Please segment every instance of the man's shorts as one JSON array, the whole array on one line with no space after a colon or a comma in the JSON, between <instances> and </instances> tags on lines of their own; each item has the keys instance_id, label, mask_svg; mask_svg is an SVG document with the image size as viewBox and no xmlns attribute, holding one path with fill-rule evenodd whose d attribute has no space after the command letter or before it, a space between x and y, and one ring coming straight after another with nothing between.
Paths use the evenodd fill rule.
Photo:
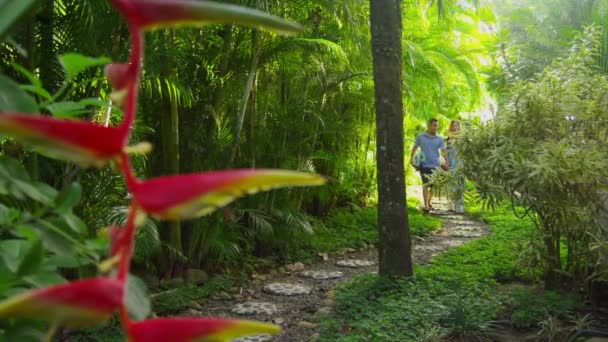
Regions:
<instances>
[{"instance_id":1,"label":"man's shorts","mask_svg":"<svg viewBox=\"0 0 608 342\"><path fill-rule=\"evenodd\" d=\"M426 185L429 181L429 176L433 173L436 168L424 168L424 167L419 169L420 174L422 179L423 184Z\"/></svg>"}]
</instances>

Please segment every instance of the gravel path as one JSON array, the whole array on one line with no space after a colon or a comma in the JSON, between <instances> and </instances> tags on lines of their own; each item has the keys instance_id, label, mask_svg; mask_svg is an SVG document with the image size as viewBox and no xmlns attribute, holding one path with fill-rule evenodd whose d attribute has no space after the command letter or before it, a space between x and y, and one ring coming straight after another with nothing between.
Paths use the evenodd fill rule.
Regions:
<instances>
[{"instance_id":1,"label":"gravel path","mask_svg":"<svg viewBox=\"0 0 608 342\"><path fill-rule=\"evenodd\" d=\"M285 271L254 275L254 280L245 288L234 289L229 293L221 293L212 298L200 303L200 307L189 310L186 314L197 316L234 317L272 322L284 328L281 334L273 338L261 335L239 339L234 342L255 341L308 341L317 334L316 315L331 313L333 290L339 283L349 280L358 275L369 273L377 273L377 251L373 249L359 251L348 249L336 255L327 255L323 260L311 265L305 265L298 263L287 266ZM446 203L439 200L435 202L439 209L429 214L443 219L441 230L429 236L413 239L413 254L416 265L426 264L435 256L451 248L457 247L471 240L488 234L488 227L484 223L463 215L454 214L445 210Z\"/></svg>"}]
</instances>

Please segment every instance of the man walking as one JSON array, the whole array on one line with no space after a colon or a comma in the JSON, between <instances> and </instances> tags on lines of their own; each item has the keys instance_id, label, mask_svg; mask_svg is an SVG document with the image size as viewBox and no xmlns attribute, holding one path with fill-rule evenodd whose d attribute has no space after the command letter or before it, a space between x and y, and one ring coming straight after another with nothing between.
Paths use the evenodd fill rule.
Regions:
<instances>
[{"instance_id":1,"label":"man walking","mask_svg":"<svg viewBox=\"0 0 608 342\"><path fill-rule=\"evenodd\" d=\"M423 194L424 206L423 210L427 212L433 209L431 201L432 201L433 194L432 187L428 185L429 177L435 170L441 166L439 150L444 154L444 158L446 162L446 169L449 169L449 160L447 157L447 149L443 138L437 134L438 120L434 118L428 120L427 131L417 136L416 140L411 152L410 163L419 170L423 183ZM414 165L414 156L420 147L423 157L419 165Z\"/></svg>"}]
</instances>

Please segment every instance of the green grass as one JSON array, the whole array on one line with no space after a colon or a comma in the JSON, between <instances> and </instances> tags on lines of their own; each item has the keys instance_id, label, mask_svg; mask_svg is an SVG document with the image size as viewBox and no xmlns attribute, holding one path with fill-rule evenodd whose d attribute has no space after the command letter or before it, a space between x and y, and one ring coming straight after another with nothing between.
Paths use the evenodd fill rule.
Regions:
<instances>
[{"instance_id":1,"label":"green grass","mask_svg":"<svg viewBox=\"0 0 608 342\"><path fill-rule=\"evenodd\" d=\"M362 248L371 244L375 245L378 241L377 208L372 207L352 210L338 210L332 213L329 218L318 227L310 238L310 244L308 248L312 251L317 252L335 252L345 248ZM413 207L408 207L410 233L414 236L418 236L425 235L437 230L441 227L441 220L436 218L425 216L418 210Z\"/></svg>"},{"instance_id":2,"label":"green grass","mask_svg":"<svg viewBox=\"0 0 608 342\"><path fill-rule=\"evenodd\" d=\"M239 277L235 277L219 276L211 279L202 285L187 284L178 288L161 293L152 298L152 311L159 316L175 315L189 308L193 302L200 302L205 299L218 292L232 288L244 280Z\"/></svg>"},{"instance_id":3,"label":"green grass","mask_svg":"<svg viewBox=\"0 0 608 342\"><path fill-rule=\"evenodd\" d=\"M320 341L414 341L440 339L449 336L473 336L486 334L493 326L492 321L498 317L505 297L496 295L499 281L523 281L532 283L540 278L539 270L525 270L516 263L521 245L526 241L533 228L531 221L517 219L510 211L510 207L504 206L493 212L485 212L482 218L492 225L492 235L472 242L459 248L453 249L435 258L430 266L416 267L415 276L410 279L388 279L374 275L364 275L338 288L335 299L335 316L324 318ZM481 215L481 208L475 207L471 209L472 215Z\"/></svg>"},{"instance_id":4,"label":"green grass","mask_svg":"<svg viewBox=\"0 0 608 342\"><path fill-rule=\"evenodd\" d=\"M561 294L554 291L543 291L537 288L515 286L506 291L505 313L510 319L514 327L523 329L535 327L543 320L549 317L555 317L561 319L567 318L567 314L580 308L582 302L574 296Z\"/></svg>"}]
</instances>

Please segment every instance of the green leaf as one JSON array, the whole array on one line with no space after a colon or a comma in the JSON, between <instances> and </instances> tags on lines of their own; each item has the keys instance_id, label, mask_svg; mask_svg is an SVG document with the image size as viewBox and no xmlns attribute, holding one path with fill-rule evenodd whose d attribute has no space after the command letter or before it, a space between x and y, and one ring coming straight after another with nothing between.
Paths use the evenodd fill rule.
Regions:
<instances>
[{"instance_id":1,"label":"green leaf","mask_svg":"<svg viewBox=\"0 0 608 342\"><path fill-rule=\"evenodd\" d=\"M20 180L15 179L13 182L14 190L20 191L28 197L38 202L42 203L46 205L50 205L53 201L56 195L56 190L44 183L36 182L38 183L32 183Z\"/></svg>"},{"instance_id":2,"label":"green leaf","mask_svg":"<svg viewBox=\"0 0 608 342\"><path fill-rule=\"evenodd\" d=\"M82 265L81 264L78 259L74 256L65 256L53 255L48 257L44 265L44 269L48 271L52 271L58 268L76 268Z\"/></svg>"},{"instance_id":3,"label":"green leaf","mask_svg":"<svg viewBox=\"0 0 608 342\"><path fill-rule=\"evenodd\" d=\"M66 213L70 212L73 207L80 201L82 193L82 186L78 183L72 183L57 196L55 200L55 207L57 211L62 213Z\"/></svg>"},{"instance_id":4,"label":"green leaf","mask_svg":"<svg viewBox=\"0 0 608 342\"><path fill-rule=\"evenodd\" d=\"M78 103L84 106L102 107L106 107L110 104L105 101L101 100L97 98L87 98L80 100Z\"/></svg>"},{"instance_id":5,"label":"green leaf","mask_svg":"<svg viewBox=\"0 0 608 342\"><path fill-rule=\"evenodd\" d=\"M111 62L111 60L105 57L95 58L86 56L79 54L74 53L70 53L59 56L59 60L61 65L63 66L66 78L65 77L65 82L71 81L75 77L80 73L85 70L89 68L103 65L107 64Z\"/></svg>"},{"instance_id":6,"label":"green leaf","mask_svg":"<svg viewBox=\"0 0 608 342\"><path fill-rule=\"evenodd\" d=\"M60 216L68 227L73 231L79 235L82 236L86 234L87 232L87 226L82 220L72 213L62 213L64 214L60 214Z\"/></svg>"},{"instance_id":7,"label":"green leaf","mask_svg":"<svg viewBox=\"0 0 608 342\"><path fill-rule=\"evenodd\" d=\"M9 178L15 178L25 180L30 180L29 176L27 172L21 163L15 159L4 156L0 156L0 177Z\"/></svg>"},{"instance_id":8,"label":"green leaf","mask_svg":"<svg viewBox=\"0 0 608 342\"><path fill-rule=\"evenodd\" d=\"M150 314L151 310L151 306L150 301L147 295L147 288L145 282L139 278L133 275L129 275L128 280L126 298L126 303L127 309L131 316L136 320L143 320Z\"/></svg>"},{"instance_id":9,"label":"green leaf","mask_svg":"<svg viewBox=\"0 0 608 342\"><path fill-rule=\"evenodd\" d=\"M24 67L19 64L15 63L11 63L11 66L17 71L24 76L30 81L31 85L37 88L43 88L43 87L42 83L38 77Z\"/></svg>"},{"instance_id":10,"label":"green leaf","mask_svg":"<svg viewBox=\"0 0 608 342\"><path fill-rule=\"evenodd\" d=\"M29 284L36 287L45 287L59 284L67 282L67 280L55 272L46 272L44 273L40 273L34 274L30 276L24 277L24 280Z\"/></svg>"},{"instance_id":11,"label":"green leaf","mask_svg":"<svg viewBox=\"0 0 608 342\"><path fill-rule=\"evenodd\" d=\"M31 244L30 242L23 240L5 240L0 242L0 257L4 262L7 268L13 272L17 272L18 269L21 262L25 256Z\"/></svg>"},{"instance_id":12,"label":"green leaf","mask_svg":"<svg viewBox=\"0 0 608 342\"><path fill-rule=\"evenodd\" d=\"M45 247L52 252L58 255L70 257L74 257L74 247L70 240L66 237L67 233L63 233L61 229L49 222L39 220L40 226L35 226L40 236L43 241Z\"/></svg>"},{"instance_id":13,"label":"green leaf","mask_svg":"<svg viewBox=\"0 0 608 342\"><path fill-rule=\"evenodd\" d=\"M0 3L0 38L2 38L6 35L8 31L36 2L36 0L2 0Z\"/></svg>"},{"instance_id":14,"label":"green leaf","mask_svg":"<svg viewBox=\"0 0 608 342\"><path fill-rule=\"evenodd\" d=\"M31 275L35 273L39 270L43 260L44 254L44 249L41 240L36 240L31 246L29 250L21 262L17 271L17 275L22 276L26 276Z\"/></svg>"},{"instance_id":15,"label":"green leaf","mask_svg":"<svg viewBox=\"0 0 608 342\"><path fill-rule=\"evenodd\" d=\"M51 112L55 117L62 118L74 118L78 116L87 112L87 108L83 105L79 103L71 101L67 101L63 102L56 102L46 106L45 108Z\"/></svg>"},{"instance_id":16,"label":"green leaf","mask_svg":"<svg viewBox=\"0 0 608 342\"><path fill-rule=\"evenodd\" d=\"M37 95L46 100L51 100L52 96L43 88L38 87L33 85L20 85L21 89Z\"/></svg>"},{"instance_id":17,"label":"green leaf","mask_svg":"<svg viewBox=\"0 0 608 342\"><path fill-rule=\"evenodd\" d=\"M21 89L20 85L7 77L0 74L0 112L11 112L34 113L38 112L38 106L35 100L23 90ZM0 19L2 16L0 13Z\"/></svg>"}]
</instances>

